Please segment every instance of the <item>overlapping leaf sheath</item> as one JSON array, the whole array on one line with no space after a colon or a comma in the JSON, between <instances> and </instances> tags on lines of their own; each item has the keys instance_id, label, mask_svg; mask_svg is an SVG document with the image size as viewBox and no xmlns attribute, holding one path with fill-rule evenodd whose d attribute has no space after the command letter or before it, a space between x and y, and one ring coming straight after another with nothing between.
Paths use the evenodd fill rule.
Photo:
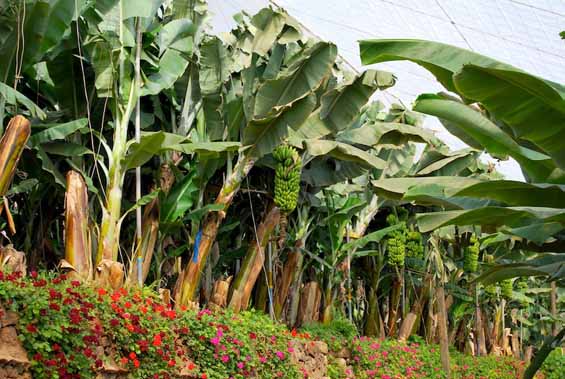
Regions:
<instances>
[{"instance_id":1,"label":"overlapping leaf sheath","mask_svg":"<svg viewBox=\"0 0 565 379\"><path fill-rule=\"evenodd\" d=\"M267 245L275 227L279 223L280 217L280 210L276 207L272 207L265 216L258 228L256 237L254 236L247 253L244 259L240 270L234 280L229 303L229 307L236 311L245 310L248 305L252 290L261 271L265 258L264 250Z\"/></svg>"},{"instance_id":2,"label":"overlapping leaf sheath","mask_svg":"<svg viewBox=\"0 0 565 379\"><path fill-rule=\"evenodd\" d=\"M159 199L155 197L145 208L142 220L142 236L140 246L140 255L142 258L142 276L141 274L142 283L144 283L148 275L158 237L159 227ZM128 281L131 283L136 283L138 276L138 268L137 264L133 263L130 266L130 272L128 276Z\"/></svg>"},{"instance_id":3,"label":"overlapping leaf sheath","mask_svg":"<svg viewBox=\"0 0 565 379\"><path fill-rule=\"evenodd\" d=\"M8 190L15 172L16 167L22 153L24 147L30 135L31 130L29 121L24 117L18 115L11 119L5 133L0 142L0 196L5 195Z\"/></svg>"},{"instance_id":4,"label":"overlapping leaf sheath","mask_svg":"<svg viewBox=\"0 0 565 379\"><path fill-rule=\"evenodd\" d=\"M72 170L67 173L67 188L65 198L65 259L74 269L79 276L85 279L91 279L93 272L92 264L91 241L89 231L89 210L87 188L84 180L81 174Z\"/></svg>"}]
</instances>

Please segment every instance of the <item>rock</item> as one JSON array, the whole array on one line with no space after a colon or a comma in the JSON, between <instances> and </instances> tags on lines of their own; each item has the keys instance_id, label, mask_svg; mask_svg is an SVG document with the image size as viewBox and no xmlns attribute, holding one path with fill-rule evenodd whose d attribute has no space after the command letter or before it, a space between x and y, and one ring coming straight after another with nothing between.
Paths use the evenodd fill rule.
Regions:
<instances>
[{"instance_id":1,"label":"rock","mask_svg":"<svg viewBox=\"0 0 565 379\"><path fill-rule=\"evenodd\" d=\"M345 369L347 366L347 361L343 358L336 358L334 362L340 367Z\"/></svg>"},{"instance_id":2,"label":"rock","mask_svg":"<svg viewBox=\"0 0 565 379\"><path fill-rule=\"evenodd\" d=\"M307 349L308 353L313 354L320 354L327 355L328 353L328 346L325 342L321 341L312 341L307 345Z\"/></svg>"},{"instance_id":3,"label":"rock","mask_svg":"<svg viewBox=\"0 0 565 379\"><path fill-rule=\"evenodd\" d=\"M333 354L336 358L342 358L346 359L346 360L351 358L351 351L347 348L345 347Z\"/></svg>"},{"instance_id":4,"label":"rock","mask_svg":"<svg viewBox=\"0 0 565 379\"><path fill-rule=\"evenodd\" d=\"M18 321L18 317L16 313L11 311L7 311L3 308L0 307L0 328L2 328L16 325Z\"/></svg>"}]
</instances>

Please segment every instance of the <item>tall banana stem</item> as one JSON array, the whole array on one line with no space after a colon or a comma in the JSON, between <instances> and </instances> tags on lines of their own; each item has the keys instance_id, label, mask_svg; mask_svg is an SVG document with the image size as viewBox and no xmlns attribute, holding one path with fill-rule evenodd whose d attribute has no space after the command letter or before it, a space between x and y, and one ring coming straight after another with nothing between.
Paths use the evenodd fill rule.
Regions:
<instances>
[{"instance_id":1,"label":"tall banana stem","mask_svg":"<svg viewBox=\"0 0 565 379\"><path fill-rule=\"evenodd\" d=\"M88 280L92 278L93 272L91 246L88 223L88 201L87 188L83 177L78 172L70 170L67 174L67 186L65 198L65 259L76 271L81 278Z\"/></svg>"},{"instance_id":2,"label":"tall banana stem","mask_svg":"<svg viewBox=\"0 0 565 379\"><path fill-rule=\"evenodd\" d=\"M447 310L445 300L445 296L444 287L443 283L438 283L436 290L436 296L438 311L438 324L440 344L440 357L443 368L447 378L448 379L451 377L450 370L449 347L448 342Z\"/></svg>"},{"instance_id":3,"label":"tall banana stem","mask_svg":"<svg viewBox=\"0 0 565 379\"><path fill-rule=\"evenodd\" d=\"M265 249L276 226L279 222L280 216L280 209L274 206L264 217L257 230L257 235L253 236L253 240L250 245L241 267L233 282L229 307L237 312L247 309L252 290L263 267L265 260Z\"/></svg>"},{"instance_id":4,"label":"tall banana stem","mask_svg":"<svg viewBox=\"0 0 565 379\"><path fill-rule=\"evenodd\" d=\"M9 188L16 170L15 170L31 131L30 126L30 122L24 117L19 115L12 118L8 125L5 133L0 141L0 196L4 196Z\"/></svg>"},{"instance_id":5,"label":"tall banana stem","mask_svg":"<svg viewBox=\"0 0 565 379\"><path fill-rule=\"evenodd\" d=\"M128 280L130 284L142 284L146 281L150 268L158 237L159 225L159 201L157 197L147 205L143 213L142 230L140 242L137 248L138 257L138 262L142 261L141 265L132 263L130 266L130 272L128 276Z\"/></svg>"},{"instance_id":6,"label":"tall banana stem","mask_svg":"<svg viewBox=\"0 0 565 379\"><path fill-rule=\"evenodd\" d=\"M186 305L193 300L199 285L201 273L204 268L209 253L217 235L219 227L225 217L227 211L239 189L243 180L247 175L256 161L249 157L242 155L238 160L231 175L225 181L214 203L223 206L223 210L218 212L212 212L208 214L203 223L202 230L202 236L197 250L198 254L193 257L179 276L175 288L175 300L177 305Z\"/></svg>"}]
</instances>

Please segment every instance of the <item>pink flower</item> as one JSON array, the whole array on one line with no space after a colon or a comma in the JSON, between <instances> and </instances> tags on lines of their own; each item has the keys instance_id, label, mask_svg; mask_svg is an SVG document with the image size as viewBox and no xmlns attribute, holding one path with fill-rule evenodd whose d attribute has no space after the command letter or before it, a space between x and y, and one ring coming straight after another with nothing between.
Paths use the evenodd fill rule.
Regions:
<instances>
[{"instance_id":1,"label":"pink flower","mask_svg":"<svg viewBox=\"0 0 565 379\"><path fill-rule=\"evenodd\" d=\"M295 350L291 347L288 347L287 351L290 353L293 353L294 351Z\"/></svg>"},{"instance_id":2,"label":"pink flower","mask_svg":"<svg viewBox=\"0 0 565 379\"><path fill-rule=\"evenodd\" d=\"M391 377L389 375L383 374L381 378L384 379L391 379Z\"/></svg>"},{"instance_id":3,"label":"pink flower","mask_svg":"<svg viewBox=\"0 0 565 379\"><path fill-rule=\"evenodd\" d=\"M237 366L239 369L243 369L245 367L245 363L243 362L239 362L238 361Z\"/></svg>"},{"instance_id":4,"label":"pink flower","mask_svg":"<svg viewBox=\"0 0 565 379\"><path fill-rule=\"evenodd\" d=\"M217 337L221 338L223 335L223 331L220 327L220 329L217 329Z\"/></svg>"},{"instance_id":5,"label":"pink flower","mask_svg":"<svg viewBox=\"0 0 565 379\"><path fill-rule=\"evenodd\" d=\"M214 337L210 339L210 343L216 346L219 344L219 337Z\"/></svg>"},{"instance_id":6,"label":"pink flower","mask_svg":"<svg viewBox=\"0 0 565 379\"><path fill-rule=\"evenodd\" d=\"M230 359L228 355L223 355L221 359L223 361L221 362L227 363L229 360Z\"/></svg>"},{"instance_id":7,"label":"pink flower","mask_svg":"<svg viewBox=\"0 0 565 379\"><path fill-rule=\"evenodd\" d=\"M283 360L285 356L283 352L279 351L278 351L275 353L279 359Z\"/></svg>"},{"instance_id":8,"label":"pink flower","mask_svg":"<svg viewBox=\"0 0 565 379\"><path fill-rule=\"evenodd\" d=\"M266 363L267 361L267 360L264 356L260 356L259 359L261 363Z\"/></svg>"}]
</instances>

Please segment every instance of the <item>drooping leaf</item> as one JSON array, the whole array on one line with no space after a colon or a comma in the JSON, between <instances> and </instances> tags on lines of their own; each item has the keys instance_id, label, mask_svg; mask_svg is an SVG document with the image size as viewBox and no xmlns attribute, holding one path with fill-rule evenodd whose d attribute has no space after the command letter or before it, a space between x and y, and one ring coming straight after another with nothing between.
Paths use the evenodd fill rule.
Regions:
<instances>
[{"instance_id":1,"label":"drooping leaf","mask_svg":"<svg viewBox=\"0 0 565 379\"><path fill-rule=\"evenodd\" d=\"M339 160L356 162L367 168L372 168L383 169L386 163L375 155L348 144L336 141L326 140L305 140L304 142L305 148L311 156L316 156L329 155Z\"/></svg>"},{"instance_id":2,"label":"drooping leaf","mask_svg":"<svg viewBox=\"0 0 565 379\"><path fill-rule=\"evenodd\" d=\"M256 27L255 35L253 42L252 51L261 56L265 56L269 50L273 47L277 38L283 29L286 17L281 12L268 8L263 8L251 19L251 23Z\"/></svg>"},{"instance_id":3,"label":"drooping leaf","mask_svg":"<svg viewBox=\"0 0 565 379\"><path fill-rule=\"evenodd\" d=\"M188 60L179 51L171 49L167 49L159 61L159 67L158 72L151 74L145 81L141 93L142 96L151 95L155 95L163 91L163 90L171 88L174 84L184 73L188 65Z\"/></svg>"},{"instance_id":4,"label":"drooping leaf","mask_svg":"<svg viewBox=\"0 0 565 379\"><path fill-rule=\"evenodd\" d=\"M323 42L319 42L306 49L302 54L302 57L285 70L275 79L266 81L262 84L257 92L255 104L254 115L255 119L260 119L265 118L269 115L280 113L285 108L287 108L297 101L305 97L319 86L322 80L328 75L337 55L337 50L335 45Z\"/></svg>"},{"instance_id":5,"label":"drooping leaf","mask_svg":"<svg viewBox=\"0 0 565 379\"><path fill-rule=\"evenodd\" d=\"M372 40L361 40L359 43L361 63L365 65L384 62L402 60L408 60L418 64L425 68L433 74L444 87L453 92L458 92L453 81L453 75L461 70L464 65L471 63L487 66L511 67L495 60L479 54L449 45L437 42L413 39L374 39Z\"/></svg>"},{"instance_id":6,"label":"drooping leaf","mask_svg":"<svg viewBox=\"0 0 565 379\"><path fill-rule=\"evenodd\" d=\"M565 210L561 209L551 208L517 207L498 207L490 206L476 209L439 212L418 214L417 219L420 231L427 232L444 226L453 225L477 225L496 226L507 225L513 227L520 227L543 221L557 221L562 222L565 216Z\"/></svg>"},{"instance_id":7,"label":"drooping leaf","mask_svg":"<svg viewBox=\"0 0 565 379\"><path fill-rule=\"evenodd\" d=\"M193 42L192 36L194 35L196 29L193 23L188 19L176 19L178 20L173 20L164 25L159 34L158 40L159 42L159 56L162 56L165 51L170 48L178 51L182 53L190 54L192 50Z\"/></svg>"},{"instance_id":8,"label":"drooping leaf","mask_svg":"<svg viewBox=\"0 0 565 379\"><path fill-rule=\"evenodd\" d=\"M316 96L312 94L294 103L280 114L268 117L264 119L256 120L251 121L243 130L243 145L252 147L250 153L259 158L269 153L277 146L282 143L283 139L289 134L289 128L294 129L298 128L306 119L309 116L316 105Z\"/></svg>"},{"instance_id":9,"label":"drooping leaf","mask_svg":"<svg viewBox=\"0 0 565 379\"><path fill-rule=\"evenodd\" d=\"M46 115L45 112L32 101L24 95L4 83L0 82L0 101L4 100L7 104L16 105L18 104L24 106L30 113L32 117L36 117L40 119L45 119ZM0 120L1 123L4 120Z\"/></svg>"},{"instance_id":10,"label":"drooping leaf","mask_svg":"<svg viewBox=\"0 0 565 379\"><path fill-rule=\"evenodd\" d=\"M142 165L157 154L170 148L171 146L180 144L186 140L186 138L172 133L167 133L160 131L162 132L156 132L142 133L139 143L132 143L129 149L128 153L124 159L124 164L127 169L135 168Z\"/></svg>"},{"instance_id":11,"label":"drooping leaf","mask_svg":"<svg viewBox=\"0 0 565 379\"><path fill-rule=\"evenodd\" d=\"M161 211L160 215L162 223L173 223L183 216L185 212L192 207L198 195L199 189L195 182L193 174L188 174L183 179L183 180L174 185L170 192L161 203Z\"/></svg>"},{"instance_id":12,"label":"drooping leaf","mask_svg":"<svg viewBox=\"0 0 565 379\"><path fill-rule=\"evenodd\" d=\"M415 103L414 110L449 121L454 127L458 127L472 138L494 157L505 159L509 156L513 157L533 180L540 181L546 180L555 167L551 162L549 156L519 145L515 140L482 114L459 102L445 99L434 95L421 95Z\"/></svg>"},{"instance_id":13,"label":"drooping leaf","mask_svg":"<svg viewBox=\"0 0 565 379\"><path fill-rule=\"evenodd\" d=\"M31 136L28 142L28 146L35 148L44 143L50 142L63 139L77 131L83 133L88 131L88 119L79 119L67 123L50 125L43 125L43 130Z\"/></svg>"}]
</instances>

